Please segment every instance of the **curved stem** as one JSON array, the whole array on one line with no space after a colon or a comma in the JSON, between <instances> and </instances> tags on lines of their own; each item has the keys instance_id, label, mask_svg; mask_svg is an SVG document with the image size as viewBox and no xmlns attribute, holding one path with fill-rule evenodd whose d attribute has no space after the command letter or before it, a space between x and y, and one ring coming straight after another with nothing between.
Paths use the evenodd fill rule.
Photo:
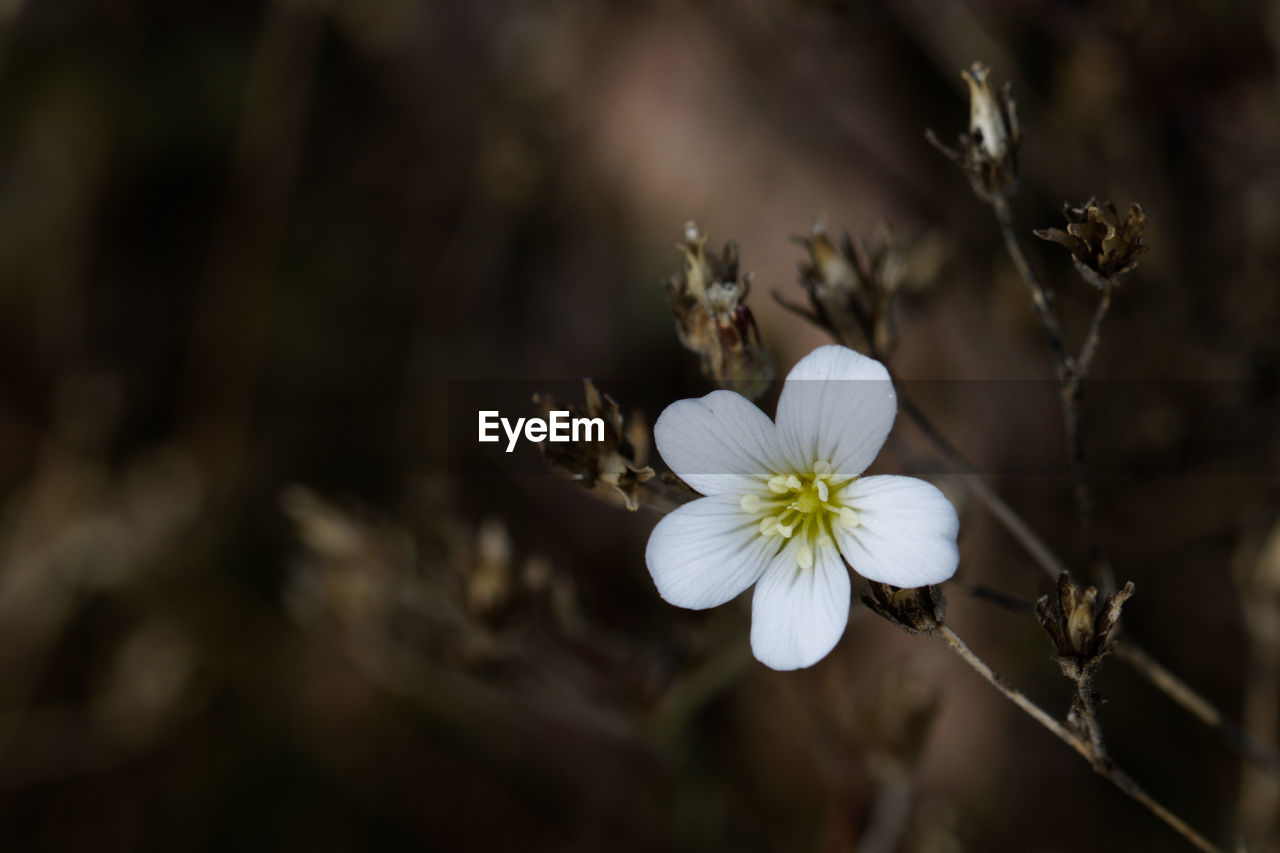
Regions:
<instances>
[{"instance_id":1,"label":"curved stem","mask_svg":"<svg viewBox=\"0 0 1280 853\"><path fill-rule=\"evenodd\" d=\"M1114 765L1095 756L1089 743L1081 739L1010 684L972 651L949 626L943 625L937 629L937 634L949 648L958 655L1002 694L1088 761L1096 772L1144 807L1198 849L1210 853L1221 853L1220 849L1194 830L1184 821L1149 795L1130 777Z\"/></svg>"},{"instance_id":2,"label":"curved stem","mask_svg":"<svg viewBox=\"0 0 1280 853\"><path fill-rule=\"evenodd\" d=\"M1008 201L1003 197L998 197L991 203L1009 256L1030 294L1034 311L1045 331L1059 384L1060 399L1074 492L1085 550L1098 584L1104 594L1116 590L1114 575L1099 543L1092 496L1088 481L1080 413L1082 390L1080 382L1082 372L1066 350L1058 317L1053 292L1044 287L1027 258L1015 231ZM1092 360L1092 350L1096 349L1097 329L1091 331L1092 343L1086 343L1087 354ZM1099 327L1105 310L1094 318Z\"/></svg>"},{"instance_id":3,"label":"curved stem","mask_svg":"<svg viewBox=\"0 0 1280 853\"><path fill-rule=\"evenodd\" d=\"M991 202L1009 256L1030 294L1034 311L1046 334L1054 362L1055 370L1060 382L1067 382L1075 376L1075 366L1065 347L1057 313L1054 293L1043 286L1023 251L1012 223L1012 214L1007 200L1003 197L997 197Z\"/></svg>"},{"instance_id":4,"label":"curved stem","mask_svg":"<svg viewBox=\"0 0 1280 853\"><path fill-rule=\"evenodd\" d=\"M1028 553L1051 579L1055 580L1067 568L1062 562L1016 511L993 489L960 452L931 421L896 381L900 409L921 430L951 467L965 476L966 485Z\"/></svg>"},{"instance_id":5,"label":"curved stem","mask_svg":"<svg viewBox=\"0 0 1280 853\"><path fill-rule=\"evenodd\" d=\"M1206 699L1128 638L1121 637L1114 651L1116 656L1127 663L1153 685L1219 735L1258 769L1276 781L1280 781L1280 761L1254 736L1229 719Z\"/></svg>"},{"instance_id":6,"label":"curved stem","mask_svg":"<svg viewBox=\"0 0 1280 853\"><path fill-rule=\"evenodd\" d=\"M1108 282L1104 287L1088 333L1080 355L1076 362L1076 371L1077 377L1080 381L1087 375L1098 346L1101 327L1111 304L1113 291L1113 286Z\"/></svg>"}]
</instances>

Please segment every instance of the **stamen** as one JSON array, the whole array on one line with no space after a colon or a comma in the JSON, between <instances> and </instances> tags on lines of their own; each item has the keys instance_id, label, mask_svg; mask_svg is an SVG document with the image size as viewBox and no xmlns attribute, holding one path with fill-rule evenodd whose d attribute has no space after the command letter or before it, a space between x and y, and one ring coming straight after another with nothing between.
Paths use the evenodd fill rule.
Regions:
<instances>
[{"instance_id":1,"label":"stamen","mask_svg":"<svg viewBox=\"0 0 1280 853\"><path fill-rule=\"evenodd\" d=\"M814 557L813 550L807 545L801 545L796 554L797 563L800 569L805 570L811 568L814 562Z\"/></svg>"},{"instance_id":2,"label":"stamen","mask_svg":"<svg viewBox=\"0 0 1280 853\"><path fill-rule=\"evenodd\" d=\"M807 472L775 474L764 483L769 492L744 494L738 501L742 511L752 516L769 513L758 521L759 534L766 537L779 536L788 540L797 539L795 557L801 570L811 568L815 563L817 547L832 547L835 524L850 529L860 526L861 518L857 510L842 505L841 488L857 477L837 477L829 460L819 459Z\"/></svg>"}]
</instances>

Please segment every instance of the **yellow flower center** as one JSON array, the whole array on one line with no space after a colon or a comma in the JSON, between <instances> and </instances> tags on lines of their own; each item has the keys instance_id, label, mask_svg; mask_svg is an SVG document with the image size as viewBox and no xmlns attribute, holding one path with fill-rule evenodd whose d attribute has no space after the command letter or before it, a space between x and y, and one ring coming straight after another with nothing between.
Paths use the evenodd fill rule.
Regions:
<instances>
[{"instance_id":1,"label":"yellow flower center","mask_svg":"<svg viewBox=\"0 0 1280 853\"><path fill-rule=\"evenodd\" d=\"M743 511L758 518L759 532L764 537L778 537L780 549L794 537L800 537L800 545L795 549L797 564L802 569L808 569L813 565L816 548L834 543L833 529L839 524L849 531L860 524L859 512L846 501L845 489L856 477L834 476L831 464L819 459L810 471L775 475L763 484L762 492L744 495L739 503Z\"/></svg>"}]
</instances>

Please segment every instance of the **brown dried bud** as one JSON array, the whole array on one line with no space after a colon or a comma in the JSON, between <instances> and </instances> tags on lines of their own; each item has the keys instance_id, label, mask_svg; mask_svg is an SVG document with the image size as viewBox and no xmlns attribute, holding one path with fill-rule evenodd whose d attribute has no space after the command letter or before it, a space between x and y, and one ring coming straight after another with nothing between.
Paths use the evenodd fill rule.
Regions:
<instances>
[{"instance_id":1,"label":"brown dried bud","mask_svg":"<svg viewBox=\"0 0 1280 853\"><path fill-rule=\"evenodd\" d=\"M945 609L945 600L939 587L900 588L871 580L869 584L870 594L864 593L862 599L867 606L879 615L911 634L930 633L942 626Z\"/></svg>"},{"instance_id":2,"label":"brown dried bud","mask_svg":"<svg viewBox=\"0 0 1280 853\"><path fill-rule=\"evenodd\" d=\"M752 314L744 303L749 291L751 276L746 274L739 282L737 246L732 241L725 245L719 257L706 251L707 237L691 222L686 225L685 240L677 246L685 255L685 270L666 281L666 293L681 344L700 355L703 374L718 386L732 389L754 400L767 390L775 375L773 358L764 346Z\"/></svg>"},{"instance_id":3,"label":"brown dried bud","mask_svg":"<svg viewBox=\"0 0 1280 853\"><path fill-rule=\"evenodd\" d=\"M822 223L814 224L809 238L795 238L809 253L809 262L800 264L800 284L807 292L815 319L844 345L852 347L865 340L875 354L885 354L892 346L894 338L890 314L891 298L897 284L897 268L891 248L888 227L881 225L872 241L863 243L859 254L847 232L838 247L829 238Z\"/></svg>"},{"instance_id":4,"label":"brown dried bud","mask_svg":"<svg viewBox=\"0 0 1280 853\"><path fill-rule=\"evenodd\" d=\"M1077 209L1064 204L1064 215L1068 223L1065 231L1055 228L1038 230L1034 232L1040 238L1060 244L1070 252L1076 267L1085 280L1099 288L1105 288L1116 284L1122 276L1136 267L1138 255L1147 249L1142 240L1145 224L1145 215L1139 204L1130 204L1126 219L1121 223L1116 207L1109 201L1100 205L1093 198Z\"/></svg>"},{"instance_id":5,"label":"brown dried bud","mask_svg":"<svg viewBox=\"0 0 1280 853\"><path fill-rule=\"evenodd\" d=\"M596 389L590 379L583 379L586 401L585 413L580 407L563 404L544 394L535 394L534 401L548 417L551 411L568 411L572 418L601 418L604 423L604 441L539 442L538 446L550 466L556 473L591 490L597 490L621 498L628 510L638 509L641 484L654 476L653 470L646 465L649 443L647 426L637 414L625 422L616 402Z\"/></svg>"},{"instance_id":6,"label":"brown dried bud","mask_svg":"<svg viewBox=\"0 0 1280 853\"><path fill-rule=\"evenodd\" d=\"M991 91L988 68L979 62L974 62L969 70L960 72L970 90L970 123L968 132L958 135L958 149L943 145L930 130L926 134L929 141L964 171L977 195L984 200L991 201L997 198L1011 196L1016 187L1018 177L1017 156L1020 143L1020 130L1010 84L1006 82L997 95Z\"/></svg>"},{"instance_id":7,"label":"brown dried bud","mask_svg":"<svg viewBox=\"0 0 1280 853\"><path fill-rule=\"evenodd\" d=\"M1043 596L1036 602L1036 613L1054 645L1059 662L1067 675L1074 678L1087 670L1096 669L1104 656L1112 650L1117 639L1117 630L1122 607L1135 590L1131 581L1123 589L1099 602L1096 588L1092 587L1085 589L1075 584L1068 573L1064 572L1059 577L1056 594Z\"/></svg>"}]
</instances>

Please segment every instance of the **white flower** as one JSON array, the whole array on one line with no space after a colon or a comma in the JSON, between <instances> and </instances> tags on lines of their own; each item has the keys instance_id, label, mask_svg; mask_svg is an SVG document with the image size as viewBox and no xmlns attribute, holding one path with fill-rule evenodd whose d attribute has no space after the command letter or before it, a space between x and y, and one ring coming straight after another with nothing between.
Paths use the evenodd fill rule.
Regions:
<instances>
[{"instance_id":1,"label":"white flower","mask_svg":"<svg viewBox=\"0 0 1280 853\"><path fill-rule=\"evenodd\" d=\"M656 446L669 467L703 497L672 511L652 530L645 558L661 597L680 608L705 609L728 602L755 583L751 635L754 656L776 670L810 667L832 650L845 630L850 604L850 580L841 556L863 577L904 588L937 584L952 576L958 563L956 510L932 484L905 476L860 476L875 458L888 435L896 414L896 396L884 365L841 346L823 346L802 359L788 375L779 401L776 423L741 395L723 390L668 405L655 425Z\"/></svg>"}]
</instances>

